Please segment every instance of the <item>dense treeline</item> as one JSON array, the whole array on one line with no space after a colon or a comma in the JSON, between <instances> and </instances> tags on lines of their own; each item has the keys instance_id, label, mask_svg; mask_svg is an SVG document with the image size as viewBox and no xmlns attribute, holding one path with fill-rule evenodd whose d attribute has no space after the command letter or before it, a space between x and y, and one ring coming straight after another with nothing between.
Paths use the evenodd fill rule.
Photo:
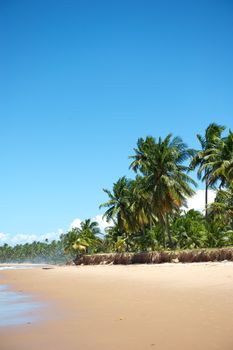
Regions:
<instances>
[{"instance_id":1,"label":"dense treeline","mask_svg":"<svg viewBox=\"0 0 233 350\"><path fill-rule=\"evenodd\" d=\"M70 258L78 254L104 252L142 252L169 249L187 249L225 247L233 245L233 133L222 126L213 123L208 126L203 136L197 135L200 145L200 150L190 149L180 138L169 135L163 139L159 138L148 137L139 139L133 155L129 157L131 162L129 166L135 174L134 179L129 179L124 176L114 183L112 190L103 189L109 199L99 207L106 209L104 216L110 224L103 236L97 224L89 219L82 222L80 228L73 229L61 237L58 242L46 243L35 242L30 245L19 245L13 248L6 245L0 248L0 258L2 262L8 259L21 260L47 258L53 261L62 261L65 252ZM196 169L198 177L205 185L205 214L193 210L185 211L188 198L194 195L196 184L191 175ZM214 203L208 204L208 189L216 190L216 197ZM225 131L226 136L222 136Z\"/></svg>"},{"instance_id":2,"label":"dense treeline","mask_svg":"<svg viewBox=\"0 0 233 350\"><path fill-rule=\"evenodd\" d=\"M64 256L64 249L63 244L61 240L55 241L55 240L50 243L48 242L42 242L36 241L32 243L18 244L13 247L6 244L0 247L0 262L5 263L15 262L19 263L21 262L44 263L55 263L53 264L65 263L69 257Z\"/></svg>"}]
</instances>

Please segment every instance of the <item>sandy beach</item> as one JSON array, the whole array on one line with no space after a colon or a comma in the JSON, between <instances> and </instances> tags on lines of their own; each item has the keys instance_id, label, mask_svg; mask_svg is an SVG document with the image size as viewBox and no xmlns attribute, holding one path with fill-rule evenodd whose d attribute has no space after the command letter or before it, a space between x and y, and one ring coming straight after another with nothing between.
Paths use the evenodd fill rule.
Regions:
<instances>
[{"instance_id":1,"label":"sandy beach","mask_svg":"<svg viewBox=\"0 0 233 350\"><path fill-rule=\"evenodd\" d=\"M233 350L233 263L209 263L207 264L175 264L153 265L57 267L46 270L41 267L31 269L0 271L0 284L8 285L12 290L30 293L35 300L41 301L44 305L40 310L41 319L37 322L14 327L0 328L0 350L39 350L43 349L54 350L87 350L91 349L104 350L134 350L151 349L166 350L170 349L189 350Z\"/></svg>"}]
</instances>

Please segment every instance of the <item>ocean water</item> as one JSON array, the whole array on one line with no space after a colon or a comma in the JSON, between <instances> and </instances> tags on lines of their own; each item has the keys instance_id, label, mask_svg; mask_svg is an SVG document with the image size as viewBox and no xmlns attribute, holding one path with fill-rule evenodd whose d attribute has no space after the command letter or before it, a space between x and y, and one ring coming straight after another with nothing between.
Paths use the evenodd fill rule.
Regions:
<instances>
[{"instance_id":1,"label":"ocean water","mask_svg":"<svg viewBox=\"0 0 233 350\"><path fill-rule=\"evenodd\" d=\"M44 306L42 303L34 301L31 295L25 293L21 291L14 291L10 290L9 286L5 285L0 285L0 327L4 327L15 326L25 324L30 324L36 322L40 319L40 309ZM19 266L0 266L0 270L15 269L32 268L33 266L26 265L26 266L21 265Z\"/></svg>"},{"instance_id":2,"label":"ocean water","mask_svg":"<svg viewBox=\"0 0 233 350\"><path fill-rule=\"evenodd\" d=\"M23 265L19 264L21 265L0 265L0 270L4 270L19 269L25 269L41 266L46 266L43 264L39 264L27 265Z\"/></svg>"}]
</instances>

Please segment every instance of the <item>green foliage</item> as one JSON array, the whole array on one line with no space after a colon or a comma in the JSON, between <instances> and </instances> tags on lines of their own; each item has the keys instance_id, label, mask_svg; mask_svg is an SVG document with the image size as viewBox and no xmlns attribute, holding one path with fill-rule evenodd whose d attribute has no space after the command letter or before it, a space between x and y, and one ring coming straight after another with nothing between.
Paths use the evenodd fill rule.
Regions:
<instances>
[{"instance_id":1,"label":"green foliage","mask_svg":"<svg viewBox=\"0 0 233 350\"><path fill-rule=\"evenodd\" d=\"M229 134L226 138L218 138L216 147L212 147L208 149L207 154L207 162L206 166L211 167L210 182L214 184L219 181L220 183L220 188L226 187L233 188L233 133L229 130Z\"/></svg>"},{"instance_id":2,"label":"green foliage","mask_svg":"<svg viewBox=\"0 0 233 350\"><path fill-rule=\"evenodd\" d=\"M62 237L64 248L65 253L70 253L74 255L78 253L93 253L98 252L98 248L102 245L102 239L97 235L101 235L100 230L97 222L94 222L89 219L81 222L80 228L74 228Z\"/></svg>"},{"instance_id":3,"label":"green foliage","mask_svg":"<svg viewBox=\"0 0 233 350\"><path fill-rule=\"evenodd\" d=\"M184 213L176 218L172 224L172 230L174 238L175 247L179 249L185 249L189 248L190 249L202 247L206 245L207 234L207 230L205 218L203 216L199 211L191 210L186 213Z\"/></svg>"},{"instance_id":4,"label":"green foliage","mask_svg":"<svg viewBox=\"0 0 233 350\"><path fill-rule=\"evenodd\" d=\"M221 137L226 127L212 123L206 128L204 136L197 135L201 148L198 152L188 148L181 138L177 137L172 138L171 134L164 138L156 139L152 137L139 138L133 155L129 157L132 161L130 167L135 173L135 179L128 179L124 176L114 183L111 191L104 188L109 200L99 206L106 209L104 216L111 225L106 230L106 234L102 238L98 224L88 219L82 222L80 228L74 228L61 236L59 241L47 242L37 242L11 247L6 244L0 247L0 262L21 262L25 261L38 262L63 263L67 260L73 260L77 255L92 254L100 252L116 252L120 254L131 252L149 252L163 250L167 247L171 249L196 249L210 247L227 247L233 245L233 134L230 130L226 137ZM187 199L195 193L193 189L195 182L188 174L193 169L197 169L197 176L206 184L206 215L194 210L184 211ZM208 206L208 188L214 188L217 192L215 202ZM140 255L142 260L144 255Z\"/></svg>"},{"instance_id":5,"label":"green foliage","mask_svg":"<svg viewBox=\"0 0 233 350\"><path fill-rule=\"evenodd\" d=\"M19 244L13 247L6 244L0 247L0 263L22 262L43 263L65 263L68 258L69 260L70 256L64 257L64 249L63 244L61 240L58 241L52 241L51 243L45 242L34 242L30 244L29 243L23 244Z\"/></svg>"},{"instance_id":6,"label":"green foliage","mask_svg":"<svg viewBox=\"0 0 233 350\"><path fill-rule=\"evenodd\" d=\"M195 185L194 180L187 175L188 167L183 164L192 154L192 150L189 150L179 137L172 138L172 135L168 135L165 139L159 138L157 142L153 137L139 138L135 151L135 155L131 156L133 160L130 166L134 171L141 173L133 180L129 180L124 177L119 179L113 186L113 193L105 189L105 191L109 197L109 201L99 206L108 208L104 215L109 220L115 220L121 233L137 241L136 246L140 246L143 251L147 249L148 234L146 232L158 221L163 229L163 245L166 246L166 233L168 237L169 245L172 246L171 232L169 226L169 216L178 211L180 207L186 204L186 199L194 194L194 192L190 185ZM141 240L139 245L137 235L141 235Z\"/></svg>"},{"instance_id":7,"label":"green foliage","mask_svg":"<svg viewBox=\"0 0 233 350\"><path fill-rule=\"evenodd\" d=\"M190 170L198 169L197 174L198 178L204 182L205 182L205 212L206 218L208 213L208 188L214 188L218 180L217 176L213 176L213 164L214 158L213 154L215 150L219 149L219 146L222 141L221 136L226 127L212 123L206 128L204 137L199 134L197 136L199 143L200 141L201 149L195 152L190 163Z\"/></svg>"},{"instance_id":8,"label":"green foliage","mask_svg":"<svg viewBox=\"0 0 233 350\"><path fill-rule=\"evenodd\" d=\"M137 174L134 180L121 177L113 186L113 191L105 190L110 200L100 206L107 208L104 216L115 225L108 231L104 241L104 247L110 251L115 251L117 242L125 241L124 250L129 251L149 251L166 247L182 249L186 248L213 247L227 246L232 244L233 217L232 192L233 136L231 130L226 138L221 136L226 127L213 123L207 127L204 136L196 135L201 145L201 150L195 151L188 148L179 137L172 138L171 134L157 140L152 137L140 138L134 150L135 154L129 157L133 160L130 167ZM195 183L187 173L198 167L198 177L206 183L206 215L208 212L208 218L193 210L186 213L181 211L181 207L185 207L187 198L193 195L194 191L192 187ZM208 190L211 186L212 188L221 187L214 203L208 206ZM190 165L186 166L187 161L191 158Z\"/></svg>"}]
</instances>

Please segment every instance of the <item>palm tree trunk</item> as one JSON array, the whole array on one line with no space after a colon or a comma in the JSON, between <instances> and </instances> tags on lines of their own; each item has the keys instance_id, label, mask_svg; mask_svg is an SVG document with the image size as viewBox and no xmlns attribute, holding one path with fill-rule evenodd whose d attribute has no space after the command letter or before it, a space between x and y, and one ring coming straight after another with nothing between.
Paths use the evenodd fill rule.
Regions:
<instances>
[{"instance_id":1,"label":"palm tree trunk","mask_svg":"<svg viewBox=\"0 0 233 350\"><path fill-rule=\"evenodd\" d=\"M169 247L172 248L172 240L170 228L169 223L168 212L166 215L166 228L168 236L169 243Z\"/></svg>"},{"instance_id":2,"label":"palm tree trunk","mask_svg":"<svg viewBox=\"0 0 233 350\"><path fill-rule=\"evenodd\" d=\"M165 216L163 219L162 223L162 227L163 237L162 236L163 242L163 247L165 250L166 246L166 237L168 234L167 228L167 224L166 213ZM169 243L170 245L170 242Z\"/></svg>"},{"instance_id":3,"label":"palm tree trunk","mask_svg":"<svg viewBox=\"0 0 233 350\"><path fill-rule=\"evenodd\" d=\"M166 230L164 225L163 236L163 246L165 250L166 247Z\"/></svg>"},{"instance_id":4,"label":"palm tree trunk","mask_svg":"<svg viewBox=\"0 0 233 350\"><path fill-rule=\"evenodd\" d=\"M208 204L208 184L206 179L206 181L205 184L206 182L205 189L205 217L207 220L208 212L207 214Z\"/></svg>"},{"instance_id":5,"label":"palm tree trunk","mask_svg":"<svg viewBox=\"0 0 233 350\"><path fill-rule=\"evenodd\" d=\"M125 239L126 245L126 252L129 252L129 248L128 235L126 235L126 241Z\"/></svg>"},{"instance_id":6,"label":"palm tree trunk","mask_svg":"<svg viewBox=\"0 0 233 350\"><path fill-rule=\"evenodd\" d=\"M145 251L146 250L145 239L145 227L143 222L142 225L141 229L142 237L142 250Z\"/></svg>"},{"instance_id":7,"label":"palm tree trunk","mask_svg":"<svg viewBox=\"0 0 233 350\"><path fill-rule=\"evenodd\" d=\"M163 247L165 250L166 246L166 226L164 222L162 224L162 236L163 234L162 241Z\"/></svg>"}]
</instances>

